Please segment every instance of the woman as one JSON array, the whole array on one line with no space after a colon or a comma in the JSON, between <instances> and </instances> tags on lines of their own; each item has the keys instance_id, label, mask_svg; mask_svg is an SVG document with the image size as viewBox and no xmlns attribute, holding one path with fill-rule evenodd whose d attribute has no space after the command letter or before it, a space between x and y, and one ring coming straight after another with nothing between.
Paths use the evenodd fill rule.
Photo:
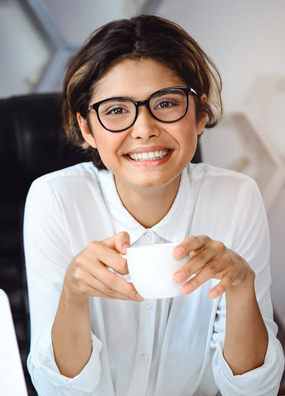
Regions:
<instances>
[{"instance_id":1,"label":"woman","mask_svg":"<svg viewBox=\"0 0 285 396\"><path fill-rule=\"evenodd\" d=\"M128 20L113 21L95 32L71 61L66 74L63 91L65 128L69 139L90 152L92 162L82 164L47 175L34 182L28 195L25 214L25 248L31 316L32 339L28 365L34 384L40 395L188 395L276 395L283 367L283 354L277 339L270 298L269 245L268 229L263 205L255 183L246 176L201 164L191 164L199 136L205 128L215 127L222 113L220 76L214 65L193 39L178 25L159 17L142 15ZM174 275L174 280L181 285L182 295L176 298L144 301L128 280L127 260L123 257L127 247L176 241L177 246L174 252L177 257L189 256L188 263Z\"/></svg>"}]
</instances>

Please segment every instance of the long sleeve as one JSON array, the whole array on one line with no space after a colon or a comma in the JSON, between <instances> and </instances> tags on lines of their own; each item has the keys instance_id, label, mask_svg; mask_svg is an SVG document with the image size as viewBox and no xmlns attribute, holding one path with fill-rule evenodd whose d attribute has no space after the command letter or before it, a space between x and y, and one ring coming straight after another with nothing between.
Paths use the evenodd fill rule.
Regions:
<instances>
[{"instance_id":1,"label":"long sleeve","mask_svg":"<svg viewBox=\"0 0 285 396\"><path fill-rule=\"evenodd\" d=\"M271 281L269 264L270 252L270 245L267 221L262 201L258 190L254 182L250 180L246 184L245 188L236 199L238 207L235 214L236 218L235 221L238 225L232 249L239 253L242 257L246 259L255 272L256 276L255 285L255 289L258 302L263 318L267 328L269 339L265 362L261 367L241 375L234 376L230 368L227 364L223 357L223 346L225 323L225 314L226 310L225 297L223 296L220 303L215 324L212 345L217 349L213 359L213 369L216 382L223 396L238 396L242 395L257 396L276 396L284 367L284 358L282 349L278 340L276 339L277 327L273 320L273 313L270 295L270 285Z\"/></svg>"},{"instance_id":2,"label":"long sleeve","mask_svg":"<svg viewBox=\"0 0 285 396\"><path fill-rule=\"evenodd\" d=\"M75 396L91 395L99 380L100 372L100 365L99 354L101 347L101 342L92 334L93 350L90 360L80 374L72 379L60 375L54 360L51 336L51 329L57 309L66 269L73 256L70 245L69 236L65 218L60 204L46 182L38 179L32 186L27 197L24 220L24 240L27 274L31 321L31 349L28 360L28 368L35 386L40 396L62 395Z\"/></svg>"}]
</instances>

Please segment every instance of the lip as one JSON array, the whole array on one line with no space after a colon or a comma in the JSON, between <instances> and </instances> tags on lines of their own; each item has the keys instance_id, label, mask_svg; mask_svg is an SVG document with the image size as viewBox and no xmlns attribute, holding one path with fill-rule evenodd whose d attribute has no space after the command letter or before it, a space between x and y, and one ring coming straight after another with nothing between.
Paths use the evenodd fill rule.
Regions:
<instances>
[{"instance_id":1,"label":"lip","mask_svg":"<svg viewBox=\"0 0 285 396\"><path fill-rule=\"evenodd\" d=\"M124 157L128 162L135 166L142 167L153 167L157 166L162 165L167 162L170 158L173 152L173 149L168 148L164 146L152 146L150 147L139 147L132 150L125 154ZM161 158L157 158L153 160L135 160L130 157L130 155L134 154L145 153L154 152L156 151L168 151L167 155Z\"/></svg>"}]
</instances>

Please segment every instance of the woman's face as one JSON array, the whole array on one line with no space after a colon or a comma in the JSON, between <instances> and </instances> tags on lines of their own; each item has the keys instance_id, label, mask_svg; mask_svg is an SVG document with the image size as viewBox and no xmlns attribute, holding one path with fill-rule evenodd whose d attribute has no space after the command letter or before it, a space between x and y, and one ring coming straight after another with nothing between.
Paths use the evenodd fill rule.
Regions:
<instances>
[{"instance_id":1,"label":"woman's face","mask_svg":"<svg viewBox=\"0 0 285 396\"><path fill-rule=\"evenodd\" d=\"M142 189L172 184L177 186L182 171L192 159L196 149L198 135L202 133L206 120L204 113L198 121L195 116L195 106L193 97L189 93L189 106L186 115L179 121L172 123L163 123L152 117L145 105L140 106L136 121L133 126L122 132L114 133L107 131L99 122L95 111L90 109L89 118L90 132L87 122L79 116L78 118L84 138L91 146L98 149L101 158L106 167L114 174L116 184L119 194L122 188L126 194L128 189ZM96 90L91 99L90 104L113 97L127 97L139 101L147 99L154 92L164 88L186 85L172 70L151 59L143 59L138 61L126 60L113 66L99 81L96 86ZM162 158L150 160L142 159L148 155L142 153L150 153L159 152L163 154Z\"/></svg>"}]
</instances>

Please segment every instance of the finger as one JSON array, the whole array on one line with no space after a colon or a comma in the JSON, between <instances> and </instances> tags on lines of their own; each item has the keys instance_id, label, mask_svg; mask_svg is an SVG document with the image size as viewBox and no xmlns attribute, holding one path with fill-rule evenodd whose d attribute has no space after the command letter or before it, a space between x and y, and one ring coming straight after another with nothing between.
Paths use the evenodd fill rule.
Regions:
<instances>
[{"instance_id":1,"label":"finger","mask_svg":"<svg viewBox=\"0 0 285 396\"><path fill-rule=\"evenodd\" d=\"M135 299L137 292L133 285L125 280L124 278L114 273L103 266L96 268L96 273L95 275L96 283L98 279L102 283L103 287L102 291L107 295L111 295L114 293L118 293L126 296L131 299Z\"/></svg>"},{"instance_id":2,"label":"finger","mask_svg":"<svg viewBox=\"0 0 285 396\"><path fill-rule=\"evenodd\" d=\"M191 252L196 251L200 249L205 246L205 245L210 239L209 237L202 235L200 236L192 236L187 238L181 243L177 246L175 247L174 251L174 255L179 258L185 256Z\"/></svg>"},{"instance_id":3,"label":"finger","mask_svg":"<svg viewBox=\"0 0 285 396\"><path fill-rule=\"evenodd\" d=\"M130 237L128 233L126 232L119 232L113 236L106 239L103 242L112 249L115 250L121 254L125 255L126 254L126 250L129 246L130 248Z\"/></svg>"},{"instance_id":4,"label":"finger","mask_svg":"<svg viewBox=\"0 0 285 396\"><path fill-rule=\"evenodd\" d=\"M223 294L223 293L233 285L233 277L229 274L227 275L225 275L219 283L213 288L209 291L209 297L212 298L216 298Z\"/></svg>"},{"instance_id":5,"label":"finger","mask_svg":"<svg viewBox=\"0 0 285 396\"><path fill-rule=\"evenodd\" d=\"M143 300L136 290L132 284L128 282L123 278L118 275L113 273L107 269L102 268L102 277L99 272L99 278L93 278L91 281L91 286L95 289L101 293L101 295L108 298L119 299L138 301L142 301ZM104 270L107 273L103 273Z\"/></svg>"},{"instance_id":6,"label":"finger","mask_svg":"<svg viewBox=\"0 0 285 396\"><path fill-rule=\"evenodd\" d=\"M209 280L213 278L217 278L220 274L221 270L220 266L217 260L212 260L201 269L197 275L193 277L187 282L183 285L181 289L184 294L190 294L204 283Z\"/></svg>"},{"instance_id":7,"label":"finger","mask_svg":"<svg viewBox=\"0 0 285 396\"><path fill-rule=\"evenodd\" d=\"M93 296L103 296L109 298L114 298L139 301L142 301L142 299L138 294L136 290L133 285L128 282L122 277L112 272L104 265L99 264L90 268L86 268L76 271L75 277L80 293L85 295L87 294Z\"/></svg>"},{"instance_id":8,"label":"finger","mask_svg":"<svg viewBox=\"0 0 285 396\"><path fill-rule=\"evenodd\" d=\"M80 293L85 295L89 297L102 297L111 299L128 300L139 301L143 301L143 298L138 294L136 294L136 298L133 298L115 291L116 290L109 289L101 282L98 280L94 278L94 281L89 284L91 285L85 284L83 288L82 286L80 289Z\"/></svg>"},{"instance_id":9,"label":"finger","mask_svg":"<svg viewBox=\"0 0 285 396\"><path fill-rule=\"evenodd\" d=\"M122 275L126 275L128 272L127 263L126 259L119 254L119 253L108 246L105 241L103 242L95 241L88 244L88 252L87 254L91 264L94 266L94 257L102 264L107 267L111 268Z\"/></svg>"},{"instance_id":10,"label":"finger","mask_svg":"<svg viewBox=\"0 0 285 396\"><path fill-rule=\"evenodd\" d=\"M209 249L203 248L201 249L200 249L198 253L190 254L190 258L188 262L177 271L174 275L174 279L177 283L181 283L185 282L188 278L195 274L198 274L202 269L205 266L211 261L213 260L215 256L213 251Z\"/></svg>"}]
</instances>

